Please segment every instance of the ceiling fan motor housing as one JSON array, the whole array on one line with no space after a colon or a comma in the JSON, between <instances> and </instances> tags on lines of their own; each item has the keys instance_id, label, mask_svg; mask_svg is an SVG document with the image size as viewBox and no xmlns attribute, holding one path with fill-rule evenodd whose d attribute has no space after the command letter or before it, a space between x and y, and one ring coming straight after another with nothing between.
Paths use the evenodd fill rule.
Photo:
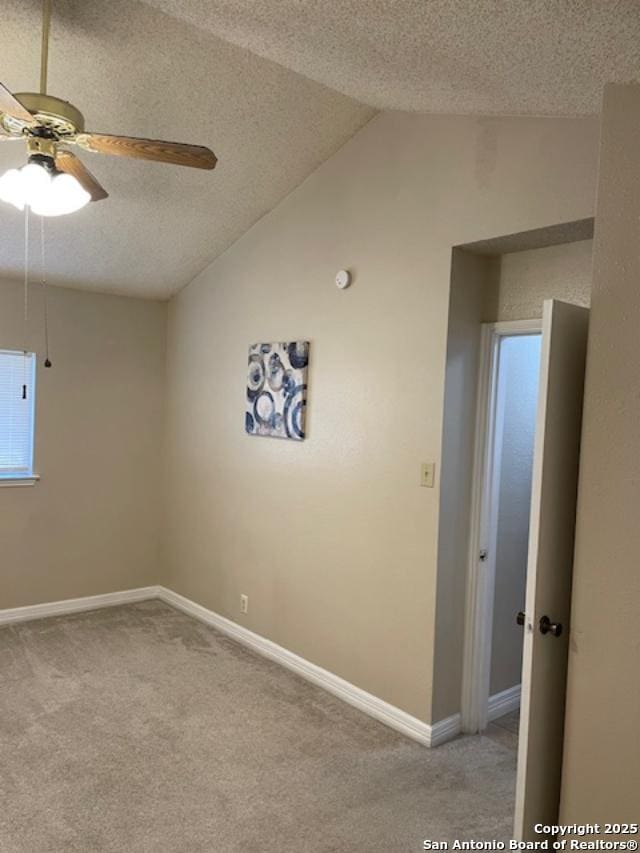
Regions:
<instances>
[{"instance_id":1,"label":"ceiling fan motor housing","mask_svg":"<svg viewBox=\"0 0 640 853\"><path fill-rule=\"evenodd\" d=\"M38 128L44 128L50 130L53 135L60 139L73 136L84 131L84 118L82 114L75 106L68 102L50 95L35 93L19 93L14 96L36 120ZM9 133L30 133L32 127L26 122L19 118L5 114L2 118L2 124Z\"/></svg>"}]
</instances>

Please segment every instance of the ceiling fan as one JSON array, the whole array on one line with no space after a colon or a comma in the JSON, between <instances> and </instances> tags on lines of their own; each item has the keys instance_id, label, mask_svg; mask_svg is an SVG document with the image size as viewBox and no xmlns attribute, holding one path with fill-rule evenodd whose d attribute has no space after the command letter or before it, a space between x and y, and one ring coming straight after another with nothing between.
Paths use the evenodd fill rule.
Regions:
<instances>
[{"instance_id":1,"label":"ceiling fan","mask_svg":"<svg viewBox=\"0 0 640 853\"><path fill-rule=\"evenodd\" d=\"M40 93L12 93L0 82L0 142L21 139L27 143L28 164L19 170L12 169L0 178L0 199L13 203L19 210L29 206L35 213L48 216L73 212L88 202L107 198L108 194L82 162L67 146L76 146L91 152L135 158L203 169L213 169L218 159L210 149L200 146L140 138L117 136L85 132L83 115L75 106L68 102L47 94L48 51L52 0L43 0L43 14Z\"/></svg>"}]
</instances>

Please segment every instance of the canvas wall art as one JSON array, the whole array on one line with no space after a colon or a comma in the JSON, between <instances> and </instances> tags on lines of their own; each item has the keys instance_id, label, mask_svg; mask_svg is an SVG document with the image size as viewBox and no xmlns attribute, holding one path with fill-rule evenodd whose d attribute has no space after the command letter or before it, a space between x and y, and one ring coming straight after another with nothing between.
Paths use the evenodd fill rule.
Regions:
<instances>
[{"instance_id":1,"label":"canvas wall art","mask_svg":"<svg viewBox=\"0 0 640 853\"><path fill-rule=\"evenodd\" d=\"M251 345L249 349L245 423L246 432L250 434L296 440L303 440L305 436L305 421L309 351L309 341L261 343Z\"/></svg>"}]
</instances>

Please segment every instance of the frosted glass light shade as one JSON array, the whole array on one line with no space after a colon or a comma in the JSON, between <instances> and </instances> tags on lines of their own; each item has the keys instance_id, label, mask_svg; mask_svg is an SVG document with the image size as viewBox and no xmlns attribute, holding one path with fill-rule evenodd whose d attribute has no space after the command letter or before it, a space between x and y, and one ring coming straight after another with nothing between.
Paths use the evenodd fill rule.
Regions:
<instances>
[{"instance_id":1,"label":"frosted glass light shade","mask_svg":"<svg viewBox=\"0 0 640 853\"><path fill-rule=\"evenodd\" d=\"M19 170L20 180L21 180L25 203L30 205L37 199L44 195L47 191L51 183L51 179L48 172L41 166L35 163L28 163Z\"/></svg>"},{"instance_id":2,"label":"frosted glass light shade","mask_svg":"<svg viewBox=\"0 0 640 853\"><path fill-rule=\"evenodd\" d=\"M29 204L33 212L42 216L57 216L72 213L86 205L90 200L90 196L72 175L63 173L54 175L46 192L40 195Z\"/></svg>"},{"instance_id":3,"label":"frosted glass light shade","mask_svg":"<svg viewBox=\"0 0 640 853\"><path fill-rule=\"evenodd\" d=\"M36 163L29 163L19 170L11 169L0 178L0 199L12 204L19 210L23 210L26 204L35 213L42 216L56 216L71 213L81 208L90 201L90 196L72 175L55 172L51 175L49 171Z\"/></svg>"},{"instance_id":4,"label":"frosted glass light shade","mask_svg":"<svg viewBox=\"0 0 640 853\"><path fill-rule=\"evenodd\" d=\"M25 202L24 199L24 189L19 170L15 169L9 169L0 179L0 200L13 204L18 210L23 210Z\"/></svg>"}]
</instances>

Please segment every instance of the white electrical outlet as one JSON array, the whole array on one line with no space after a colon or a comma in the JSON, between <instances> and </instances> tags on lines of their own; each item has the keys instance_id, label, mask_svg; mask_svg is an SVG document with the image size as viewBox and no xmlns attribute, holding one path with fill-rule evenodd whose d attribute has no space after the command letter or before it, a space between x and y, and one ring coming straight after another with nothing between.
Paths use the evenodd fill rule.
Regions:
<instances>
[{"instance_id":1,"label":"white electrical outlet","mask_svg":"<svg viewBox=\"0 0 640 853\"><path fill-rule=\"evenodd\" d=\"M240 610L242 614L248 613L248 596L244 594L241 594L240 599Z\"/></svg>"}]
</instances>

